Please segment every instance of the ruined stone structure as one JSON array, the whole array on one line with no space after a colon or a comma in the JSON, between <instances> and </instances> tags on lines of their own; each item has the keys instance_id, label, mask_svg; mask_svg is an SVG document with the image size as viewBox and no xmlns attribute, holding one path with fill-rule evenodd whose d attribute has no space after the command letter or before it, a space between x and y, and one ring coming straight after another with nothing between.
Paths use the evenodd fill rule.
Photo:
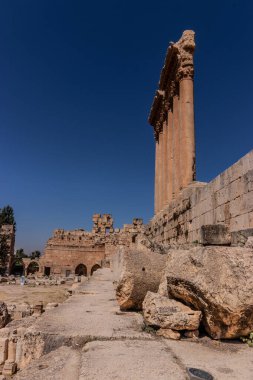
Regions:
<instances>
[{"instance_id":1,"label":"ruined stone structure","mask_svg":"<svg viewBox=\"0 0 253 380\"><path fill-rule=\"evenodd\" d=\"M188 30L184 32L180 40L176 43L171 43L166 54L165 63L160 76L159 86L154 99L149 118L149 123L153 126L156 144L155 175L155 214L162 210L171 200L176 198L180 190L186 187L195 180L195 152L194 119L193 80L194 73L193 58L195 44L193 31Z\"/></svg>"},{"instance_id":2,"label":"ruined stone structure","mask_svg":"<svg viewBox=\"0 0 253 380\"><path fill-rule=\"evenodd\" d=\"M14 227L13 225L2 225L2 227L0 229L0 233L1 235L6 237L6 242L8 249L8 254L5 261L3 270L4 268L8 274L9 273L10 273L11 268L14 256L15 235Z\"/></svg>"},{"instance_id":3,"label":"ruined stone structure","mask_svg":"<svg viewBox=\"0 0 253 380\"><path fill-rule=\"evenodd\" d=\"M146 227L146 234L148 238L160 244L168 244L172 243L181 244L196 242L207 244L236 244L240 242L245 242L248 236L253 233L253 150L208 184L195 181L195 158L193 80L194 71L193 62L193 56L195 45L193 31L185 31L179 41L170 45L167 52L164 66L161 73L159 85L151 110L149 121L154 128L156 144L155 185L155 216ZM206 241L206 235L210 235Z\"/></svg>"},{"instance_id":4,"label":"ruined stone structure","mask_svg":"<svg viewBox=\"0 0 253 380\"><path fill-rule=\"evenodd\" d=\"M91 232L82 229L71 231L66 231L62 229L55 230L53 236L48 240L44 254L39 261L39 271L41 275L54 275L58 276L81 275L92 275L94 271L101 267L110 265L110 259L114 254L118 245L129 246L137 234L143 230L143 219L135 218L132 225L124 225L122 229L114 229L112 216L109 214L99 215L101 214L93 214L93 227Z\"/></svg>"}]
</instances>

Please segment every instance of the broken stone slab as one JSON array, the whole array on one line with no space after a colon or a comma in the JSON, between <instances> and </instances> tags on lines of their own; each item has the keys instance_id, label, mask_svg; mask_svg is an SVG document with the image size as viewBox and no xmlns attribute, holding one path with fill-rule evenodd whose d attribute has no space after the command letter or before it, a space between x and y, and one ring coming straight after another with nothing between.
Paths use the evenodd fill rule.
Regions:
<instances>
[{"instance_id":1,"label":"broken stone slab","mask_svg":"<svg viewBox=\"0 0 253 380\"><path fill-rule=\"evenodd\" d=\"M122 247L113 258L113 268L116 281L117 279L116 297L121 310L141 310L143 301L148 291L157 292L162 274L166 263L166 255L162 255L158 253L152 252L147 249L139 250Z\"/></svg>"},{"instance_id":2,"label":"broken stone slab","mask_svg":"<svg viewBox=\"0 0 253 380\"><path fill-rule=\"evenodd\" d=\"M249 334L253 329L253 249L237 247L221 247L214 246L210 247L199 247L189 250L181 251L179 256L178 251L172 250L168 255L168 259L165 274L167 281L167 287L169 296L178 300L198 310L201 310L203 315L202 320L204 326L208 334L215 339L226 339L237 338Z\"/></svg>"},{"instance_id":3,"label":"broken stone slab","mask_svg":"<svg viewBox=\"0 0 253 380\"><path fill-rule=\"evenodd\" d=\"M200 243L204 245L230 245L231 243L231 236L230 234L227 226L222 224L213 224L211 225L202 225L200 229Z\"/></svg>"},{"instance_id":4,"label":"broken stone slab","mask_svg":"<svg viewBox=\"0 0 253 380\"><path fill-rule=\"evenodd\" d=\"M182 337L181 336L180 332L172 330L173 329L165 328L160 328L156 333L157 336L161 336L167 339L178 340Z\"/></svg>"},{"instance_id":5,"label":"broken stone slab","mask_svg":"<svg viewBox=\"0 0 253 380\"><path fill-rule=\"evenodd\" d=\"M157 293L153 293L149 291L146 296L143 303L143 312L144 320L146 324L160 327L160 328L176 330L198 330L201 318L201 312L193 310L189 307L173 299L170 299L161 295Z\"/></svg>"},{"instance_id":6,"label":"broken stone slab","mask_svg":"<svg viewBox=\"0 0 253 380\"><path fill-rule=\"evenodd\" d=\"M253 249L253 236L252 236L248 237L248 238L245 244L245 248L249 248Z\"/></svg>"},{"instance_id":7,"label":"broken stone slab","mask_svg":"<svg viewBox=\"0 0 253 380\"><path fill-rule=\"evenodd\" d=\"M249 228L247 229L236 231L231 232L231 244L234 246L243 246L246 244L247 240L249 237L253 237L253 228Z\"/></svg>"},{"instance_id":8,"label":"broken stone slab","mask_svg":"<svg viewBox=\"0 0 253 380\"><path fill-rule=\"evenodd\" d=\"M9 316L7 306L4 302L0 302L0 328L2 328L7 324Z\"/></svg>"}]
</instances>

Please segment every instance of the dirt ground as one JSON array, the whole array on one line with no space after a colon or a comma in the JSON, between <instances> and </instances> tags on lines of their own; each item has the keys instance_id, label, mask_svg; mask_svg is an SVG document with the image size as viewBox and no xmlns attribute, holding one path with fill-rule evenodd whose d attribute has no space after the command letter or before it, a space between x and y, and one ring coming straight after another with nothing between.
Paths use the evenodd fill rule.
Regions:
<instances>
[{"instance_id":1,"label":"dirt ground","mask_svg":"<svg viewBox=\"0 0 253 380\"><path fill-rule=\"evenodd\" d=\"M35 304L39 301L43 302L44 307L49 303L53 302L62 303L67 298L66 291L70 286L69 284L57 285L42 285L34 287L27 285L22 286L19 284L0 284L0 300L7 304L13 304L17 305L26 302L30 304Z\"/></svg>"}]
</instances>

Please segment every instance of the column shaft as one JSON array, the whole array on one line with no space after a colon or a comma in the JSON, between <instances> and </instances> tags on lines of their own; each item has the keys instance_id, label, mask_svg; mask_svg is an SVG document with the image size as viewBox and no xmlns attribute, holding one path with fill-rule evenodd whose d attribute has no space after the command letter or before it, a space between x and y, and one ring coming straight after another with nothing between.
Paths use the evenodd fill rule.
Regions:
<instances>
[{"instance_id":1,"label":"column shaft","mask_svg":"<svg viewBox=\"0 0 253 380\"><path fill-rule=\"evenodd\" d=\"M167 155L168 159L167 178L167 199L169 203L172 200L173 188L173 159L174 161L173 152L173 115L172 110L168 110L168 116L167 137Z\"/></svg>"},{"instance_id":2,"label":"column shaft","mask_svg":"<svg viewBox=\"0 0 253 380\"><path fill-rule=\"evenodd\" d=\"M155 201L155 214L157 214L158 210L158 191L159 193L158 186L158 181L159 171L158 167L159 163L159 144L157 140L156 139L155 152L155 192L154 190L155 196L154 195Z\"/></svg>"},{"instance_id":3,"label":"column shaft","mask_svg":"<svg viewBox=\"0 0 253 380\"><path fill-rule=\"evenodd\" d=\"M179 142L180 137L179 106L179 98L177 94L173 98L173 138L173 158L174 156L173 163L173 175L174 189L173 194L175 198L178 194L180 185L179 186L180 171L179 158L180 140Z\"/></svg>"},{"instance_id":4,"label":"column shaft","mask_svg":"<svg viewBox=\"0 0 253 380\"><path fill-rule=\"evenodd\" d=\"M163 192L164 170L163 152L164 144L163 145L164 138L163 131L161 131L159 137L160 155L159 153L160 158L159 163L159 212L163 207Z\"/></svg>"},{"instance_id":5,"label":"column shaft","mask_svg":"<svg viewBox=\"0 0 253 380\"><path fill-rule=\"evenodd\" d=\"M182 143L181 156L180 161L183 172L182 181L182 187L188 186L191 182L195 180L196 171L195 166L195 143L194 120L194 111L193 88L193 80L190 78L183 78L180 82L180 97L181 119L182 138L181 145Z\"/></svg>"},{"instance_id":6,"label":"column shaft","mask_svg":"<svg viewBox=\"0 0 253 380\"><path fill-rule=\"evenodd\" d=\"M167 196L167 187L168 179L167 181L168 173L168 165L167 146L167 119L163 124L163 198L162 207L163 209L166 205L168 201Z\"/></svg>"}]
</instances>

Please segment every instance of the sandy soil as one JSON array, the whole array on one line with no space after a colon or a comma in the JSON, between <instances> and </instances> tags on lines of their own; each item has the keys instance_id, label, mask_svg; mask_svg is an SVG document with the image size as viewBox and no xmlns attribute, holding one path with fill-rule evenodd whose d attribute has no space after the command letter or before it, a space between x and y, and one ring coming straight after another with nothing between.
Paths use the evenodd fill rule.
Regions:
<instances>
[{"instance_id":1,"label":"sandy soil","mask_svg":"<svg viewBox=\"0 0 253 380\"><path fill-rule=\"evenodd\" d=\"M22 286L18 284L14 285L4 284L0 284L0 300L8 304L21 304L27 302L30 304L35 304L39 301L42 301L45 308L47 303L54 302L61 303L67 298L66 291L70 286L69 284L49 286L50 285L42 285L34 287L30 287L29 285Z\"/></svg>"}]
</instances>

